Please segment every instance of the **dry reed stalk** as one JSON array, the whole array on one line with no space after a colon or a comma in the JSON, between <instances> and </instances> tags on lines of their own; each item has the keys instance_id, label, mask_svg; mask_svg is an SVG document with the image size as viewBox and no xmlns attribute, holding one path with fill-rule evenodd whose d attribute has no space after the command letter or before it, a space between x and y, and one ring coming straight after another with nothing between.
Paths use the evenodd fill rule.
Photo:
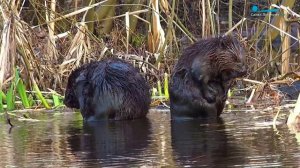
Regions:
<instances>
[{"instance_id":1,"label":"dry reed stalk","mask_svg":"<svg viewBox=\"0 0 300 168\"><path fill-rule=\"evenodd\" d=\"M157 53L162 47L164 43L165 39L165 33L160 23L159 7L158 0L151 0L152 12L152 24L150 30L149 28L148 37L148 43L149 51L153 53Z\"/></svg>"},{"instance_id":2,"label":"dry reed stalk","mask_svg":"<svg viewBox=\"0 0 300 168\"><path fill-rule=\"evenodd\" d=\"M78 10L78 6L79 0L74 0L74 8L76 12ZM75 14L74 19L77 20L77 15L76 16Z\"/></svg>"},{"instance_id":3,"label":"dry reed stalk","mask_svg":"<svg viewBox=\"0 0 300 168\"><path fill-rule=\"evenodd\" d=\"M88 29L86 24L82 22L80 23L78 23L78 30L72 41L71 45L68 51L68 53L64 60L64 61L61 65L61 70L64 69L64 65L66 65L75 62L75 67L77 67L80 65L80 61L83 60L83 64L87 62L87 58L86 57L88 54L91 48L90 39L88 35ZM70 58L75 58L73 59Z\"/></svg>"},{"instance_id":4,"label":"dry reed stalk","mask_svg":"<svg viewBox=\"0 0 300 168\"><path fill-rule=\"evenodd\" d=\"M100 56L94 57L90 54L92 50L92 45L91 41L98 43L99 42L96 38L96 37L92 35L88 29L86 22L85 24L85 19L87 16L87 12L86 12L83 17L83 18L81 22L77 24L77 32L73 38L72 39L71 44L65 57L63 63L59 65L59 73L63 76L68 75L70 71L74 69L80 65L82 63L86 63L93 59L96 60L100 60L104 55L108 48L104 46L102 51L101 52ZM100 42L99 44L96 45L100 45Z\"/></svg>"},{"instance_id":5,"label":"dry reed stalk","mask_svg":"<svg viewBox=\"0 0 300 168\"><path fill-rule=\"evenodd\" d=\"M40 71L40 66L34 56L33 48L32 47L30 42L29 41L30 35L27 35L28 32L25 32L26 28L26 24L22 22L17 22L16 27L16 31L17 29L15 36L17 40L18 50L21 55L24 62L26 68L28 72L30 81L31 81L32 87L33 90L36 91L36 95L41 101L43 105L46 109L50 109L51 108L46 100L43 96L38 86L38 83L41 85L45 82L44 79L42 79ZM39 80L41 81L37 82L35 76L36 76L41 79Z\"/></svg>"},{"instance_id":6,"label":"dry reed stalk","mask_svg":"<svg viewBox=\"0 0 300 168\"><path fill-rule=\"evenodd\" d=\"M174 0L172 2L172 6L171 17L169 13L169 7L168 9L169 4L166 0L162 0L164 1L161 1L163 5L163 8L165 12L168 16L167 15L168 19L167 25L168 23L167 30L166 39L163 44L161 48L160 49L160 54L156 62L156 67L160 63L162 59L165 54L167 46L167 44L171 42L173 37L172 37L174 30L173 26L173 22L175 14L175 9L176 1Z\"/></svg>"},{"instance_id":7,"label":"dry reed stalk","mask_svg":"<svg viewBox=\"0 0 300 168\"><path fill-rule=\"evenodd\" d=\"M142 9L144 10L140 10L127 13L130 15L137 15L141 13L146 13L150 10L146 9ZM115 19L119 18L124 17L127 15L125 14L121 14L121 15L110 17L105 18L100 20L101 21ZM142 18L141 20L143 20Z\"/></svg>"},{"instance_id":8,"label":"dry reed stalk","mask_svg":"<svg viewBox=\"0 0 300 168\"><path fill-rule=\"evenodd\" d=\"M288 33L273 25L269 23L262 21L260 22L263 22L269 26L277 30L281 33L297 41L298 42L300 42L300 39L296 38L298 37L295 37Z\"/></svg>"},{"instance_id":9,"label":"dry reed stalk","mask_svg":"<svg viewBox=\"0 0 300 168\"><path fill-rule=\"evenodd\" d=\"M8 58L10 54L9 46L9 42L11 37L10 36L11 22L9 21L5 21L4 23L4 27L2 31L2 40L1 44L0 61L0 90L2 90L2 85L5 79L5 75L7 71L8 73L10 70L9 58Z\"/></svg>"},{"instance_id":10,"label":"dry reed stalk","mask_svg":"<svg viewBox=\"0 0 300 168\"><path fill-rule=\"evenodd\" d=\"M103 34L109 34L111 31L113 27L114 23L113 17L115 16L116 10L117 0L108 0L107 2L102 5L97 9L96 8L95 13L96 17L95 17L98 22L98 27L100 27L100 29L98 29L98 34L102 35Z\"/></svg>"},{"instance_id":11,"label":"dry reed stalk","mask_svg":"<svg viewBox=\"0 0 300 168\"><path fill-rule=\"evenodd\" d=\"M211 35L215 36L215 23L212 13L213 13L213 9L211 8L211 4L210 0L208 0L208 4L207 2L208 6L208 11L207 9L208 12L210 24L210 29Z\"/></svg>"},{"instance_id":12,"label":"dry reed stalk","mask_svg":"<svg viewBox=\"0 0 300 168\"><path fill-rule=\"evenodd\" d=\"M55 38L54 33L55 35L55 22L50 22L52 20L55 18L56 2L56 0L51 0L50 3L50 13L48 13L48 6L46 1L45 0L46 16L46 21L50 23L48 25L48 36L47 53L49 55L47 55L50 59L51 60L57 60L57 56Z\"/></svg>"},{"instance_id":13,"label":"dry reed stalk","mask_svg":"<svg viewBox=\"0 0 300 168\"><path fill-rule=\"evenodd\" d=\"M202 38L206 37L210 35L212 35L214 36L216 32L215 27L215 23L213 15L212 16L213 10L211 6L211 1L209 0L202 0L200 5L200 1L199 3L199 9L201 6L202 12Z\"/></svg>"},{"instance_id":14,"label":"dry reed stalk","mask_svg":"<svg viewBox=\"0 0 300 168\"><path fill-rule=\"evenodd\" d=\"M290 54L290 37L297 40L297 41L300 46L300 43L299 38L295 37L294 38L291 34L290 36L291 28L291 24L290 26L289 22L294 20L296 19L288 19L288 15L298 18L299 21L300 15L297 14L288 7L281 5L279 6L275 5L271 5L279 9L284 12L282 13L284 14L280 19L280 33L282 40L282 73L285 74L289 72L290 70L289 64ZM298 29L297 31L299 31Z\"/></svg>"},{"instance_id":15,"label":"dry reed stalk","mask_svg":"<svg viewBox=\"0 0 300 168\"><path fill-rule=\"evenodd\" d=\"M277 15L272 18L271 22L268 22L270 17L270 14L269 14L265 16L265 17L258 26L258 28L255 34L251 39L251 41L254 41L260 36L266 25L272 25L273 29L275 27L277 30L280 25L280 20L281 16L279 14L277 17ZM278 36L279 32L275 30L269 29L271 30L267 32L267 36L271 36L271 39L272 41ZM279 6L286 6L291 8L292 7L295 5L295 0L289 0L287 1L282 1L281 5ZM273 4L275 4L279 1L277 0L272 0L271 4L272 4L273 7L277 7L280 8L277 6Z\"/></svg>"},{"instance_id":16,"label":"dry reed stalk","mask_svg":"<svg viewBox=\"0 0 300 168\"><path fill-rule=\"evenodd\" d=\"M75 67L72 68L70 69L75 69L73 68L77 67L79 67L81 59L83 63L87 63L87 56L91 49L91 44L89 36L89 30L87 25L85 22L86 16L87 18L88 11L86 11L83 17L81 22L77 25L78 30L76 34L73 39L67 55L64 60L64 61L60 66L61 72L63 73L62 69L64 69L64 65L66 65L75 61ZM71 58L76 58L71 60L73 60L74 61L70 61Z\"/></svg>"},{"instance_id":17,"label":"dry reed stalk","mask_svg":"<svg viewBox=\"0 0 300 168\"><path fill-rule=\"evenodd\" d=\"M29 75L30 80L32 84L33 89L38 93L37 95L43 104L47 108L51 108L50 107L44 98L40 93L40 91L34 76L41 77L40 72L39 66L36 62L33 51L30 41L31 36L30 35L28 27L20 18L18 8L19 0L14 0L9 3L3 3L0 5L3 18L5 22L7 27L3 30L3 34L2 39L3 39L1 49L1 67L5 67L14 66L15 58L17 57L16 52L18 50L20 54L25 67ZM0 81L1 85L4 78L5 73L10 73L12 68L8 71L4 69L1 69L1 77L0 77L2 81Z\"/></svg>"},{"instance_id":18,"label":"dry reed stalk","mask_svg":"<svg viewBox=\"0 0 300 168\"><path fill-rule=\"evenodd\" d=\"M127 12L139 11L140 10L144 7L149 7L145 5L144 6L145 0L125 0L126 6L124 6L124 10ZM130 42L132 38L131 33L135 33L137 29L138 19L140 19L139 14L135 14L137 15L129 15L129 23L130 27L129 28L130 32L129 40ZM162 0L161 2L163 2Z\"/></svg>"},{"instance_id":19,"label":"dry reed stalk","mask_svg":"<svg viewBox=\"0 0 300 168\"><path fill-rule=\"evenodd\" d=\"M282 51L286 51L282 53L282 60L281 73L284 74L285 74L289 72L289 67L290 49L290 39L289 37L285 35L281 32L280 35L281 35L282 43ZM287 21L286 23L287 13L288 12L284 11L284 15L281 19L280 24L280 29L285 32L287 31L288 34L290 34L290 26L289 28Z\"/></svg>"},{"instance_id":20,"label":"dry reed stalk","mask_svg":"<svg viewBox=\"0 0 300 168\"><path fill-rule=\"evenodd\" d=\"M205 34L206 26L205 27L206 23L205 25L206 19L206 15L205 4L205 0L202 0L202 38L206 37L206 32Z\"/></svg>"},{"instance_id":21,"label":"dry reed stalk","mask_svg":"<svg viewBox=\"0 0 300 168\"><path fill-rule=\"evenodd\" d=\"M297 38L300 39L300 30L298 28L297 33ZM299 62L295 62L299 64L297 65L300 65L300 59L299 57L297 61ZM300 50L300 42L298 42L298 47ZM298 55L300 55L300 51L299 49Z\"/></svg>"},{"instance_id":22,"label":"dry reed stalk","mask_svg":"<svg viewBox=\"0 0 300 168\"><path fill-rule=\"evenodd\" d=\"M270 58L269 62L261 66L260 65L256 65L258 66L255 71L257 72L261 70L263 70L264 67L270 63L275 62L279 57L283 55L282 59L282 63L285 63L285 65L282 65L282 68L284 67L288 69L282 69L282 73L283 74L285 74L285 71L289 71L289 64L288 66L289 61L287 55L291 55L289 54L290 50L290 45L288 45L289 41L288 43L289 39L291 38L295 40L300 44L300 42L299 38L292 36L289 32L288 34L285 30L281 30L285 27L288 28L290 28L290 26L282 26L280 27L279 21L285 21L283 22L290 21L286 18L280 18L282 20L276 19L278 20L273 21L273 24L271 24L263 20L259 21L261 22L265 25L266 25L273 29L268 37L269 37L270 43L271 43L277 33L280 33L280 35L286 37L282 40L286 39L287 41L286 42L282 41L282 45L285 45L280 54L278 50L277 56ZM300 17L296 15L295 14L295 13L289 9L289 8L282 5L280 6L272 5L275 7L280 9L285 12L286 12L290 15L297 17ZM289 1L289 3L292 3L292 1ZM287 14L285 14L285 17L286 17ZM294 4L290 4L288 5L292 5ZM278 25L279 23L279 26L275 26Z\"/></svg>"},{"instance_id":23,"label":"dry reed stalk","mask_svg":"<svg viewBox=\"0 0 300 168\"><path fill-rule=\"evenodd\" d=\"M175 17L176 21L174 20L173 19L173 23L188 39L192 42L196 40L196 39L193 35L185 26L181 21L175 13Z\"/></svg>"},{"instance_id":24,"label":"dry reed stalk","mask_svg":"<svg viewBox=\"0 0 300 168\"><path fill-rule=\"evenodd\" d=\"M220 5L219 0L217 0L217 15L216 13L217 20L216 18L217 24L217 34L220 34L220 28L221 30L220 25Z\"/></svg>"},{"instance_id":25,"label":"dry reed stalk","mask_svg":"<svg viewBox=\"0 0 300 168\"><path fill-rule=\"evenodd\" d=\"M126 34L127 35L126 42L126 54L128 54L129 49L129 45L130 31L130 21L129 12L126 12L125 15L125 20Z\"/></svg>"},{"instance_id":26,"label":"dry reed stalk","mask_svg":"<svg viewBox=\"0 0 300 168\"><path fill-rule=\"evenodd\" d=\"M104 5L102 4L106 2L109 0L106 0L99 2L91 5L87 7L82 8L73 12L67 14L54 19L49 21L50 22L43 23L46 24L50 24L52 22L56 22L70 17L75 16L79 14L87 11L97 6ZM40 26L44 24L39 24L41 25L37 25Z\"/></svg>"},{"instance_id":27,"label":"dry reed stalk","mask_svg":"<svg viewBox=\"0 0 300 168\"><path fill-rule=\"evenodd\" d=\"M233 4L233 0L229 0L229 4L228 17L228 29L231 29L232 27L232 20L233 22L232 17L232 12Z\"/></svg>"},{"instance_id":28,"label":"dry reed stalk","mask_svg":"<svg viewBox=\"0 0 300 168\"><path fill-rule=\"evenodd\" d=\"M0 3L0 8L3 19L3 24L4 22L2 33L0 57L0 90L2 90L3 83L6 78L7 78L10 73L11 75L11 70L13 67L15 63L16 52L15 37L15 23L16 21L14 17L13 18L14 14L18 14L15 4L19 3L17 2L19 1L12 1L9 3Z\"/></svg>"},{"instance_id":29,"label":"dry reed stalk","mask_svg":"<svg viewBox=\"0 0 300 168\"><path fill-rule=\"evenodd\" d=\"M92 32L94 32L94 28L95 14L95 9L93 8L90 9L85 13L86 17L85 15L85 20L87 23L86 22L89 31ZM89 6L95 3L95 0L87 0L83 1L83 2L85 6Z\"/></svg>"},{"instance_id":30,"label":"dry reed stalk","mask_svg":"<svg viewBox=\"0 0 300 168\"><path fill-rule=\"evenodd\" d=\"M246 20L246 18L242 18L240 21L229 30L223 35L228 35L229 34L241 24Z\"/></svg>"}]
</instances>

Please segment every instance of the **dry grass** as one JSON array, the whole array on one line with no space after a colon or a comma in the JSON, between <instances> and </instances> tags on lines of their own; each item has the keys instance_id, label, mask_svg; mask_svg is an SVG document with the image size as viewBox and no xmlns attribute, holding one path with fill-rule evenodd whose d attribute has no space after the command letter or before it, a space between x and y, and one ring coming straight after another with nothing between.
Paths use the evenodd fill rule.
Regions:
<instances>
[{"instance_id":1,"label":"dry grass","mask_svg":"<svg viewBox=\"0 0 300 168\"><path fill-rule=\"evenodd\" d=\"M215 36L219 33L237 33L249 50L248 59L250 71L249 78L260 80L266 80L278 75L282 61L279 59L284 52L286 57L290 57L289 52L280 50L274 53L270 40L266 40L265 44L260 49L257 45L261 36L260 32L270 33L275 32L282 32L283 38L292 37L291 33L281 30L279 26L273 25L269 15L263 20L244 19L249 15L245 10L235 12L235 5L231 6L227 15L230 23L222 24L221 19L221 8L227 5L215 0L194 2L181 1L177 2L152 0L150 4L141 3L137 4L124 4L106 5L106 7L113 6L116 11L115 15L91 21L86 13L93 8L97 9L108 4L108 0L80 7L80 0L63 7L70 11L65 12L55 8L53 0L47 4L40 3L36 0L32 8L37 15L31 15L38 20L36 24L22 20L20 13L26 14L20 7L21 1L14 0L9 3L0 3L2 24L1 39L0 76L0 88L6 88L12 75L11 71L15 66L19 66L27 84L32 87L37 84L41 90L53 89L63 94L67 76L72 70L82 64L96 60L100 60L104 57L119 57L127 60L140 68L152 85L156 87L158 81L163 81L165 72L169 74L178 56L181 49L179 37L186 36L189 41L194 41L197 33L201 37ZM107 20L112 20L114 24L109 34L98 33L99 25L104 26ZM295 12L283 6L279 9L287 12L286 19L300 18ZM250 27L257 29L256 33L247 39L241 36ZM139 10L127 12L122 8L139 5ZM130 28L131 18L137 18L137 25L132 32ZM94 24L95 30L89 30L88 24ZM284 49L289 51L289 45L284 43ZM290 70L299 69L298 65ZM194 25L202 25L195 29ZM285 4L291 6L294 4ZM276 20L277 16L272 18Z\"/></svg>"}]
</instances>

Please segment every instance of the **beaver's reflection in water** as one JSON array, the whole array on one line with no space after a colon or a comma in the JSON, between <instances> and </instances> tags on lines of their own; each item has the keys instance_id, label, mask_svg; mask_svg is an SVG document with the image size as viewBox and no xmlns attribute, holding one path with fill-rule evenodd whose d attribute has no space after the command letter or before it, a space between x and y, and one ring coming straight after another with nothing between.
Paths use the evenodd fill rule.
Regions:
<instances>
[{"instance_id":1,"label":"beaver's reflection in water","mask_svg":"<svg viewBox=\"0 0 300 168\"><path fill-rule=\"evenodd\" d=\"M221 118L214 121L209 120L192 119L194 120L172 120L171 123L172 147L174 152L173 154L176 159L177 163L181 166L199 166L203 165L211 167L222 167L238 165L242 165L245 161L243 151L238 145L234 143L235 139L231 136L226 133L225 126Z\"/></svg>"},{"instance_id":2,"label":"beaver's reflection in water","mask_svg":"<svg viewBox=\"0 0 300 168\"><path fill-rule=\"evenodd\" d=\"M83 128L75 130L70 130L74 136L70 136L68 140L72 150L78 158L89 163L94 160L96 165L108 166L124 164L125 165L129 164L132 165L139 164L143 157L142 151L144 151L148 146L150 141L151 131L151 124L147 118L142 119L138 119L129 121L110 121L92 122L88 122L84 123Z\"/></svg>"}]
</instances>

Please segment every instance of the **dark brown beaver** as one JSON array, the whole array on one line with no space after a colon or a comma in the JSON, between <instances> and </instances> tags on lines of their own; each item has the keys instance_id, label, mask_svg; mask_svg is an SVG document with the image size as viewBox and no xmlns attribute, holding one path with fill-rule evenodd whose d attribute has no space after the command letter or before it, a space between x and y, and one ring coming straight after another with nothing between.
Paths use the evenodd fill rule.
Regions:
<instances>
[{"instance_id":1,"label":"dark brown beaver","mask_svg":"<svg viewBox=\"0 0 300 168\"><path fill-rule=\"evenodd\" d=\"M151 99L150 98L149 87L142 75L131 64L119 59L107 59L102 61L86 64L77 69L70 74L66 90L64 103L67 107L80 109L82 115L85 120L91 120L108 119L119 120L140 118L145 117L148 112Z\"/></svg>"},{"instance_id":2,"label":"dark brown beaver","mask_svg":"<svg viewBox=\"0 0 300 168\"><path fill-rule=\"evenodd\" d=\"M183 116L198 117L219 116L223 109L227 96L227 92L233 80L237 77L243 76L246 72L244 47L242 45L237 39L231 36L224 36L215 38L203 39L186 48L174 68L170 82L170 99L172 116Z\"/></svg>"}]
</instances>

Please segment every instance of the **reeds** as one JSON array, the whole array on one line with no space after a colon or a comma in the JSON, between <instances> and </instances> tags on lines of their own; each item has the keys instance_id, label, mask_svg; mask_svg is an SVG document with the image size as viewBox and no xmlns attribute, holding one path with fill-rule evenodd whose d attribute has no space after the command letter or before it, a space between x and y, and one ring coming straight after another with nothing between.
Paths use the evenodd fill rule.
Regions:
<instances>
[{"instance_id":1,"label":"reeds","mask_svg":"<svg viewBox=\"0 0 300 168\"><path fill-rule=\"evenodd\" d=\"M169 100L169 91L168 87L169 81L169 76L166 72L164 75L164 80L163 85L159 79L157 82L157 87L153 87L152 90L152 97L153 99L157 99L161 101L165 101Z\"/></svg>"},{"instance_id":2,"label":"reeds","mask_svg":"<svg viewBox=\"0 0 300 168\"><path fill-rule=\"evenodd\" d=\"M38 87L32 87L36 90L32 91L27 90L22 78L20 78L20 72L18 68L15 68L15 73L14 78L11 82L6 94L3 92L1 92L0 97L0 111L7 110L9 111L16 110L16 105L23 108L28 109L40 107L43 107L47 109L59 107L63 105L62 101L63 97L59 94L53 90L49 90L52 92L42 92L38 90ZM34 99L35 95L37 97ZM46 95L47 99L45 97Z\"/></svg>"},{"instance_id":3,"label":"reeds","mask_svg":"<svg viewBox=\"0 0 300 168\"><path fill-rule=\"evenodd\" d=\"M67 78L71 71L82 64L96 60L100 60L104 57L117 57L121 55L140 69L146 76L153 89L153 99L169 100L168 79L173 66L178 58L182 46L177 42L181 37L186 36L190 43L196 40L195 35L202 38L216 36L218 32L227 34L232 33L239 34L241 39L249 50L248 53L249 77L258 80L267 80L279 74L275 65L279 65L282 74L298 68L290 68L291 59L290 44L290 16L300 18L285 6L292 8L296 1L283 1L280 11L286 11L281 23L286 23L286 28L279 28L280 17L267 15L263 20L257 19L247 19L249 11L244 11L248 8L240 6L236 9L234 0L230 0L228 5L222 1L210 0L194 1L183 1L151 0L149 4L141 0L129 0L123 5L114 0L106 0L97 3L93 0L84 2L85 6L79 6L78 1L69 2L70 6L61 7L71 10L67 12L58 10L55 0L40 4L39 1L33 1L39 9L33 8L39 15L35 16L39 22L35 25L31 25L22 20L19 0L0 3L3 30L1 31L0 72L0 110L9 109L15 109L17 104L21 102L23 108L43 107L47 109L60 106ZM276 36L281 32L282 38L281 49L275 52L271 46ZM258 27L256 34L247 37L240 35L250 27ZM37 27L46 32L44 38L36 35ZM264 36L271 38L259 48L260 40ZM66 31L60 28L59 22L67 22ZM138 46L133 44L135 39L139 39ZM38 42L43 38L47 43ZM225 7L228 13L221 12ZM43 92L51 88L50 92Z\"/></svg>"}]
</instances>

